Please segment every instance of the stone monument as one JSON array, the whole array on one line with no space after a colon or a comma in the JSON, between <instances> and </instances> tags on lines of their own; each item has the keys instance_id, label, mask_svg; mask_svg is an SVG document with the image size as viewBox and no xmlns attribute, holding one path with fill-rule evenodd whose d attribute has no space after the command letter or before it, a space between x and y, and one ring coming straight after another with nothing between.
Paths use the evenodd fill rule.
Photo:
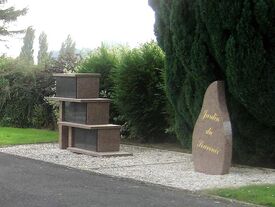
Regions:
<instances>
[{"instance_id":1,"label":"stone monument","mask_svg":"<svg viewBox=\"0 0 275 207\"><path fill-rule=\"evenodd\" d=\"M54 74L56 81L56 97L51 97L50 99L60 101L59 133L59 147L62 149L67 149L73 152L86 154L94 156L118 156L133 155L129 153L120 151L120 126L118 125L109 124L109 109L110 99L98 98L99 94L99 82L100 74L92 73L76 73L72 74Z\"/></svg>"},{"instance_id":2,"label":"stone monument","mask_svg":"<svg viewBox=\"0 0 275 207\"><path fill-rule=\"evenodd\" d=\"M208 87L205 94L201 111L196 123L193 133L192 148L192 152L195 171L205 173L205 174L220 175L229 173L230 165L231 167L232 151L232 133L231 124L226 104L224 85L224 81L215 81Z\"/></svg>"}]
</instances>

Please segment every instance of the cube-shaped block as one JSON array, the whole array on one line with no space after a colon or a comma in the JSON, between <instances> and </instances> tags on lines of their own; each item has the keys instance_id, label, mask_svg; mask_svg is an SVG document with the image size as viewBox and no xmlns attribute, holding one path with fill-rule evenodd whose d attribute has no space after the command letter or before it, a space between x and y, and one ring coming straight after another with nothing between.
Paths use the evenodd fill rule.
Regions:
<instances>
[{"instance_id":1,"label":"cube-shaped block","mask_svg":"<svg viewBox=\"0 0 275 207\"><path fill-rule=\"evenodd\" d=\"M99 82L100 74L94 73L77 73L73 74L54 74L54 76L56 80L56 97L75 98L83 99L90 98L97 98L99 95Z\"/></svg>"},{"instance_id":2,"label":"cube-shaped block","mask_svg":"<svg viewBox=\"0 0 275 207\"><path fill-rule=\"evenodd\" d=\"M81 100L78 102L64 101L63 100L61 105L62 109L61 108L62 114L61 121L78 123L81 124L93 125L106 124L109 122L109 104L110 100L108 99L94 99L92 100L85 100L88 102L81 102Z\"/></svg>"},{"instance_id":3,"label":"cube-shaped block","mask_svg":"<svg viewBox=\"0 0 275 207\"><path fill-rule=\"evenodd\" d=\"M118 128L102 129L98 129L98 132L97 137L98 135L97 142L97 152L108 152L119 151L120 147L120 127L116 127Z\"/></svg>"}]
</instances>

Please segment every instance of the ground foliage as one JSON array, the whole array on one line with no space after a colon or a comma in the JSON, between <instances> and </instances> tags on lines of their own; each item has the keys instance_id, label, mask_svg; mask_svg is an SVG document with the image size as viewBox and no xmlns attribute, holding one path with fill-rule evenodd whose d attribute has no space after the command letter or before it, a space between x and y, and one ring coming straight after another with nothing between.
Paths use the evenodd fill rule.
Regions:
<instances>
[{"instance_id":1,"label":"ground foliage","mask_svg":"<svg viewBox=\"0 0 275 207\"><path fill-rule=\"evenodd\" d=\"M192 1L182 0L149 0L149 4L154 9L156 18L155 31L158 42L166 54L166 77L165 81L168 97L175 111L175 127L178 138L184 146L190 147L193 128L202 106L203 96L208 85L215 80L224 80L226 84L227 101L233 126L234 160L242 163L275 166L275 69L275 0L223 0L219 1L211 0L196 0Z\"/></svg>"},{"instance_id":2,"label":"ground foliage","mask_svg":"<svg viewBox=\"0 0 275 207\"><path fill-rule=\"evenodd\" d=\"M207 191L208 193L222 197L228 198L229 199L233 199L241 201L248 203L262 205L260 206L265 206L274 207L275 205L275 186L270 184L266 184L264 185L252 185L235 188L216 189Z\"/></svg>"},{"instance_id":3,"label":"ground foliage","mask_svg":"<svg viewBox=\"0 0 275 207\"><path fill-rule=\"evenodd\" d=\"M58 140L58 133L57 131L27 128L20 128L4 127L0 127L0 146L10 145L27 144L47 143L48 142L57 142Z\"/></svg>"}]
</instances>

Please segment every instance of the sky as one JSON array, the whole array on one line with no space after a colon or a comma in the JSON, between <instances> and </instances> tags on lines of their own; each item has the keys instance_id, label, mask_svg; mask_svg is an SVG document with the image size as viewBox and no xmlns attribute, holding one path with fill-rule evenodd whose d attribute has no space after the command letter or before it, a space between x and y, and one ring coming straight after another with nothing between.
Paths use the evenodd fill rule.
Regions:
<instances>
[{"instance_id":1,"label":"sky","mask_svg":"<svg viewBox=\"0 0 275 207\"><path fill-rule=\"evenodd\" d=\"M18 29L24 29L31 25L35 30L35 34L36 38L34 43L35 57L38 49L38 40L39 34L43 31L47 34L49 50L50 51L59 49L69 33L76 43L76 47L80 49L84 48L88 48L92 49L98 47L103 42L110 44L127 44L132 47L135 47L142 43L155 39L154 30L154 12L148 5L148 0L62 0L9 0L5 6L14 6L18 9L28 7L28 12L25 17L20 17L17 22L11 26ZM12 37L10 41L6 43L0 42L1 53L5 53L9 56L15 57L19 55L23 42L23 34L15 37ZM8 48L3 45L7 44Z\"/></svg>"}]
</instances>

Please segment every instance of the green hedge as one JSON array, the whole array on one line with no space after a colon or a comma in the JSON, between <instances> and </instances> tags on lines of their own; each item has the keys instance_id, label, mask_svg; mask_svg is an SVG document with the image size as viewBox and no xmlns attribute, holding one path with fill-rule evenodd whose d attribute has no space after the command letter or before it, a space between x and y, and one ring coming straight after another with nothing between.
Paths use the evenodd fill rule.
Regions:
<instances>
[{"instance_id":1,"label":"green hedge","mask_svg":"<svg viewBox=\"0 0 275 207\"><path fill-rule=\"evenodd\" d=\"M113 82L111 76L113 72L116 68L119 61L121 50L125 49L125 48L117 46L111 46L113 47L107 46L108 45L102 43L100 47L96 49L93 50L80 64L77 69L77 72L82 73L99 73L101 74L100 83L100 90L101 96L110 97L110 94L113 87Z\"/></svg>"},{"instance_id":2,"label":"green hedge","mask_svg":"<svg viewBox=\"0 0 275 207\"><path fill-rule=\"evenodd\" d=\"M133 49L122 54L120 62L114 76L114 101L120 113L126 120L130 128L131 137L132 136L142 139L144 141L159 141L164 139L165 135L165 129L167 128L166 99L163 88L163 77L162 73L164 65L164 55L162 51L155 42L151 42L141 45L139 48Z\"/></svg>"},{"instance_id":3,"label":"green hedge","mask_svg":"<svg viewBox=\"0 0 275 207\"><path fill-rule=\"evenodd\" d=\"M191 135L202 104L203 96L208 85L215 80L225 80L227 96L227 101L233 126L233 136L234 149L233 157L236 162L250 164L270 166L275 167L275 74L274 66L275 62L275 0L235 0L231 1L225 0L218 1L212 0L196 0L192 1L182 0L149 0L150 5L154 9L156 17L155 30L158 42L166 54L166 88L169 99L175 111L175 127L178 138L185 147L191 147Z\"/></svg>"},{"instance_id":4,"label":"green hedge","mask_svg":"<svg viewBox=\"0 0 275 207\"><path fill-rule=\"evenodd\" d=\"M78 72L96 72L102 74L100 88L101 96L112 99L110 112L111 122L123 125L123 135L136 139L141 139L142 141L163 140L166 136L165 131L168 127L167 120L166 103L167 103L163 88L163 78L164 54L155 42L151 42L134 49L122 46L115 46L109 47L103 44L98 48L92 51L88 57L82 62L78 68Z\"/></svg>"},{"instance_id":5,"label":"green hedge","mask_svg":"<svg viewBox=\"0 0 275 207\"><path fill-rule=\"evenodd\" d=\"M43 71L36 67L31 65L27 65L17 60L2 58L0 60L0 125L4 126L23 127L48 128L55 128L56 119L54 113L54 109L52 105L50 105L44 97L54 95L54 81L51 74L49 72Z\"/></svg>"},{"instance_id":6,"label":"green hedge","mask_svg":"<svg viewBox=\"0 0 275 207\"><path fill-rule=\"evenodd\" d=\"M101 73L100 82L100 97L112 99L113 89L114 85L112 76L115 71L119 62L121 57L121 53L128 50L128 48L123 46L118 45L114 46L109 46L103 43L102 42L101 46L91 51L87 57L80 63L77 69L77 73ZM111 102L110 107L110 123L123 124L119 114L113 102Z\"/></svg>"}]
</instances>

